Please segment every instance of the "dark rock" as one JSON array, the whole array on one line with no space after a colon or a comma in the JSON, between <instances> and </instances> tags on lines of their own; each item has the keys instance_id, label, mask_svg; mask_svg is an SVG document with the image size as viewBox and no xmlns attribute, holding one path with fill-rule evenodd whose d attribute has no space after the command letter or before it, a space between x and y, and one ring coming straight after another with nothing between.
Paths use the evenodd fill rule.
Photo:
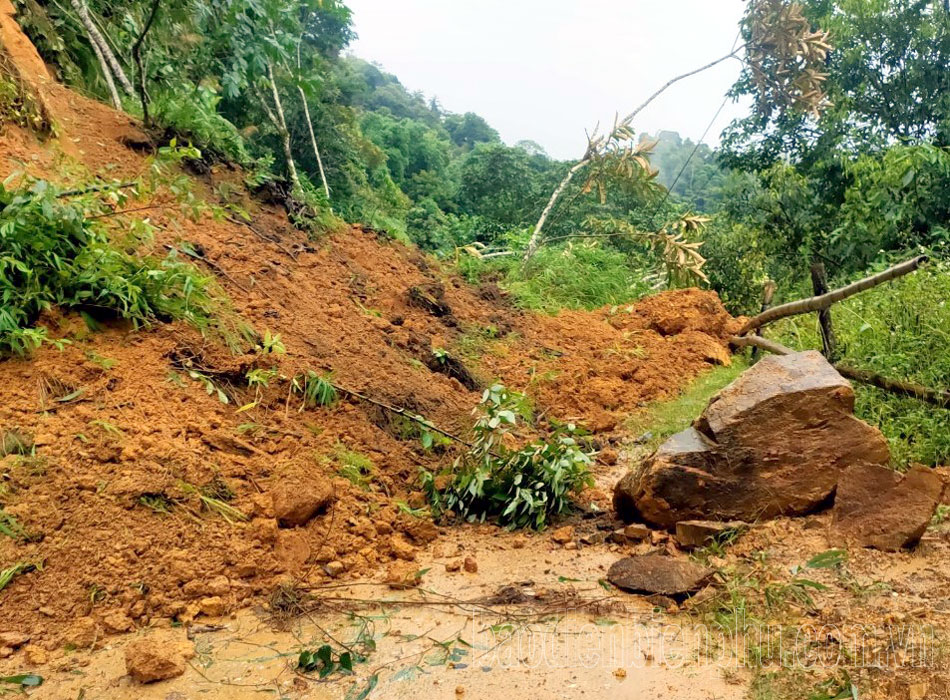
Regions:
<instances>
[{"instance_id":1,"label":"dark rock","mask_svg":"<svg viewBox=\"0 0 950 700\"><path fill-rule=\"evenodd\" d=\"M833 528L844 537L861 545L888 551L896 551L916 545L928 526L941 499L943 484L939 474L925 467L913 467L905 476L884 467L867 465L858 465L845 470L838 483L833 512Z\"/></svg>"},{"instance_id":2,"label":"dark rock","mask_svg":"<svg viewBox=\"0 0 950 700\"><path fill-rule=\"evenodd\" d=\"M851 387L818 352L812 351L764 358L713 398L694 426L668 439L640 468L627 474L615 488L614 506L624 520L640 520L669 529L682 520L746 520L808 513L830 497L843 470L854 465L886 465L890 461L887 443L879 431L853 416L854 394Z\"/></svg>"},{"instance_id":3,"label":"dark rock","mask_svg":"<svg viewBox=\"0 0 950 700\"><path fill-rule=\"evenodd\" d=\"M608 571L607 577L608 581L619 588L632 592L672 596L685 594L700 589L711 577L714 571L684 558L670 557L655 553L624 558L614 563Z\"/></svg>"}]
</instances>

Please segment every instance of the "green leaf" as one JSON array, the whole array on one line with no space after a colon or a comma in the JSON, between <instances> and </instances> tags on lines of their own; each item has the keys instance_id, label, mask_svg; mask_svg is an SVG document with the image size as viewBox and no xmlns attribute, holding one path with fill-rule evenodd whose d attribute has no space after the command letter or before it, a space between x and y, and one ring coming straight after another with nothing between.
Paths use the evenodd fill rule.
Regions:
<instances>
[{"instance_id":1,"label":"green leaf","mask_svg":"<svg viewBox=\"0 0 950 700\"><path fill-rule=\"evenodd\" d=\"M44 682L44 678L35 674L20 674L10 676L0 677L0 682L28 687L38 687Z\"/></svg>"}]
</instances>

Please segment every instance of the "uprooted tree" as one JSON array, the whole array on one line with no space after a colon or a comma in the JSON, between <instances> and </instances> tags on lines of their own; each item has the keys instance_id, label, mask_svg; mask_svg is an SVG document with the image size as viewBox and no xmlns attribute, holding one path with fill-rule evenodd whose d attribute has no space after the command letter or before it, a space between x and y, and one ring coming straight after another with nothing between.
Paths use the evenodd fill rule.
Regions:
<instances>
[{"instance_id":1,"label":"uprooted tree","mask_svg":"<svg viewBox=\"0 0 950 700\"><path fill-rule=\"evenodd\" d=\"M752 0L743 19L742 31L747 41L721 57L698 68L670 79L630 113L616 121L609 133L601 134L597 128L590 134L584 155L569 169L552 193L534 227L523 258L524 265L534 256L543 243L544 226L565 190L579 173L586 172L586 179L581 191L588 192L597 189L602 199L610 176L631 180L635 178L652 178L656 175L647 158L652 145L634 140L633 121L642 111L672 85L731 59L740 60L750 67L760 94L759 104L771 109L804 111L815 115L831 105L822 87L826 77L821 68L831 48L827 32L813 29L803 15L801 5L783 0Z\"/></svg>"}]
</instances>

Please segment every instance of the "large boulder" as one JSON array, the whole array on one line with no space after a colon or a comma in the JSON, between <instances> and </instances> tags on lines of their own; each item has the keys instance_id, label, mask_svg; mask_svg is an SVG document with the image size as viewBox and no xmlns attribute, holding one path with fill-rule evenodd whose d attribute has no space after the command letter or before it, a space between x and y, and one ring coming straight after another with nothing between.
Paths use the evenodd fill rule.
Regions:
<instances>
[{"instance_id":1,"label":"large boulder","mask_svg":"<svg viewBox=\"0 0 950 700\"><path fill-rule=\"evenodd\" d=\"M802 514L811 511L831 496L843 471L850 466L886 466L890 460L887 443L880 431L853 417L854 391L819 352L811 351L764 358L715 396L693 426L667 440L640 468L627 474L615 487L614 506L625 520L642 520L669 529L682 520L753 520L785 514Z\"/></svg>"},{"instance_id":2,"label":"large boulder","mask_svg":"<svg viewBox=\"0 0 950 700\"><path fill-rule=\"evenodd\" d=\"M918 542L928 526L941 499L944 485L939 473L924 467L915 467L903 475L886 468L868 465L859 465L847 469L839 480L833 510L833 526L838 533L857 544L887 551L894 551L913 546Z\"/></svg>"},{"instance_id":3,"label":"large boulder","mask_svg":"<svg viewBox=\"0 0 950 700\"><path fill-rule=\"evenodd\" d=\"M682 595L699 589L713 576L713 569L703 566L684 557L670 557L655 552L641 555L623 558L614 563L608 570L607 580L614 585L629 592L667 595Z\"/></svg>"}]
</instances>

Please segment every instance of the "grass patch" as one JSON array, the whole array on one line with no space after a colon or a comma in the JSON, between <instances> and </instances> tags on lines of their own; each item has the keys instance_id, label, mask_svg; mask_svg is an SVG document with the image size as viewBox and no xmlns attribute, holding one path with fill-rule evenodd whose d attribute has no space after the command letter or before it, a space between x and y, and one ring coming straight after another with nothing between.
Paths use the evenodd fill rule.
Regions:
<instances>
[{"instance_id":1,"label":"grass patch","mask_svg":"<svg viewBox=\"0 0 950 700\"><path fill-rule=\"evenodd\" d=\"M597 245L547 246L538 252L527 269L522 271L520 255L485 260L463 256L459 261L459 272L471 282L479 282L488 279L497 281L510 292L517 305L523 308L553 313L563 308L578 309L591 309L634 301L654 291L641 265L622 252Z\"/></svg>"},{"instance_id":2,"label":"grass patch","mask_svg":"<svg viewBox=\"0 0 950 700\"><path fill-rule=\"evenodd\" d=\"M734 356L730 367L717 366L697 377L685 390L681 395L673 399L653 402L642 411L631 417L628 422L628 427L633 435L644 436L642 441L650 450L654 449L668 437L688 427L702 412L711 397L738 377L749 365L742 356Z\"/></svg>"},{"instance_id":3,"label":"grass patch","mask_svg":"<svg viewBox=\"0 0 950 700\"><path fill-rule=\"evenodd\" d=\"M362 453L350 450L341 444L337 444L333 454L333 459L339 463L338 473L360 489L369 490L370 483L375 476L376 468L372 460Z\"/></svg>"}]
</instances>

